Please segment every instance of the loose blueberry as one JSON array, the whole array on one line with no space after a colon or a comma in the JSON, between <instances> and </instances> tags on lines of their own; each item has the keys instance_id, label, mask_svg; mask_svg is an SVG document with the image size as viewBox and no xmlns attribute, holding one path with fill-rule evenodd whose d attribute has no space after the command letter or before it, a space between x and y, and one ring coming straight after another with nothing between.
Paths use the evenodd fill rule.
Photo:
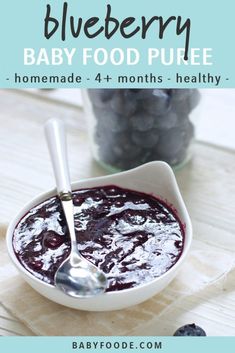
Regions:
<instances>
[{"instance_id":1,"label":"loose blueberry","mask_svg":"<svg viewBox=\"0 0 235 353\"><path fill-rule=\"evenodd\" d=\"M177 330L174 334L174 336L206 336L206 334L204 330L200 327L196 325L194 323L192 324L188 324L183 326L178 329Z\"/></svg>"}]
</instances>

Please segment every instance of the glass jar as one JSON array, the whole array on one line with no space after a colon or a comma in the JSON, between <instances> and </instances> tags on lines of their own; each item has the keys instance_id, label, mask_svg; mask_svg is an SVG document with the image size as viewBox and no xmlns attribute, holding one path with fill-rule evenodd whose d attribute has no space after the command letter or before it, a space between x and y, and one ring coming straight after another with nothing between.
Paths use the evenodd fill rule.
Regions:
<instances>
[{"instance_id":1,"label":"glass jar","mask_svg":"<svg viewBox=\"0 0 235 353\"><path fill-rule=\"evenodd\" d=\"M147 162L158 160L165 161L175 168L181 166L189 160L191 155L191 148L195 133L195 126L192 120L192 113L194 109L198 104L200 100L200 92L196 89L88 89L83 92L85 108L88 119L92 150L94 158L106 168L113 172L123 170L130 169Z\"/></svg>"}]
</instances>

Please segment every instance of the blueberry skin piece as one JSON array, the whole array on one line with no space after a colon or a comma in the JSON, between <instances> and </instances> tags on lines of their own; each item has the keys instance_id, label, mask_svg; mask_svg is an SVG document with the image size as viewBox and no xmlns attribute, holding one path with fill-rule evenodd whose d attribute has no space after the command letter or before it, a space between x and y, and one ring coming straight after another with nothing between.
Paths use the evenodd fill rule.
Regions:
<instances>
[{"instance_id":1,"label":"blueberry skin piece","mask_svg":"<svg viewBox=\"0 0 235 353\"><path fill-rule=\"evenodd\" d=\"M173 336L207 336L205 331L200 327L193 323L194 324L188 324L183 326L176 330L176 331Z\"/></svg>"}]
</instances>

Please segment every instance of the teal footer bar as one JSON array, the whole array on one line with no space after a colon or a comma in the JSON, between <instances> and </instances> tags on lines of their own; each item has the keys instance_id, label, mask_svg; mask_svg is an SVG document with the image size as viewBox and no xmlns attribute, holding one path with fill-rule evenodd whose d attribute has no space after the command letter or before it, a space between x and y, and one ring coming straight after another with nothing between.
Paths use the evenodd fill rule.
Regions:
<instances>
[{"instance_id":1,"label":"teal footer bar","mask_svg":"<svg viewBox=\"0 0 235 353\"><path fill-rule=\"evenodd\" d=\"M208 353L213 352L213 353L234 352L235 341L235 337L159 337L155 336L147 337L89 337L84 337L4 337L0 338L0 352L9 353L32 353L53 352L60 353L83 352L94 352L98 353L115 352L124 352L126 353L133 352L137 353L142 352L156 352L173 353L177 352L184 353Z\"/></svg>"}]
</instances>

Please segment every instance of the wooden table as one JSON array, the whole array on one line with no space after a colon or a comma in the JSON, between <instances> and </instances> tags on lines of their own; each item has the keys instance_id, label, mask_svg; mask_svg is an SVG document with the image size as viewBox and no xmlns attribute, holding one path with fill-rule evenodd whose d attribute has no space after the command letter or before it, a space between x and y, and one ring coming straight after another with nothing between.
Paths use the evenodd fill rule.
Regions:
<instances>
[{"instance_id":1,"label":"wooden table","mask_svg":"<svg viewBox=\"0 0 235 353\"><path fill-rule=\"evenodd\" d=\"M0 191L1 198L0 217L0 223L2 231L7 225L16 211L37 194L53 187L54 181L43 133L43 123L50 117L58 117L64 119L67 125L70 167L73 180L106 174L107 173L92 160L89 149L85 120L82 110L75 105L47 99L45 92L43 97L33 95L29 92L21 91L12 91L1 90L0 95ZM229 252L235 252L235 247L231 247L229 240L234 235L235 223L234 215L235 209L235 184L234 180L235 160L235 151L203 143L198 142L195 147L194 159L182 169L176 172L178 182L193 221L196 237L204 237L204 241L209 244L216 238L218 246ZM177 304L167 316L163 322L161 335L165 333L164 329L172 319L180 324L192 320L193 316L200 324L207 326L210 335L235 335L235 284L235 275L232 271L229 275L229 281L223 289L220 285L213 286L187 299L183 305ZM9 313L0 304L0 335L33 335L31 331ZM149 334L156 334L150 329Z\"/></svg>"}]
</instances>

